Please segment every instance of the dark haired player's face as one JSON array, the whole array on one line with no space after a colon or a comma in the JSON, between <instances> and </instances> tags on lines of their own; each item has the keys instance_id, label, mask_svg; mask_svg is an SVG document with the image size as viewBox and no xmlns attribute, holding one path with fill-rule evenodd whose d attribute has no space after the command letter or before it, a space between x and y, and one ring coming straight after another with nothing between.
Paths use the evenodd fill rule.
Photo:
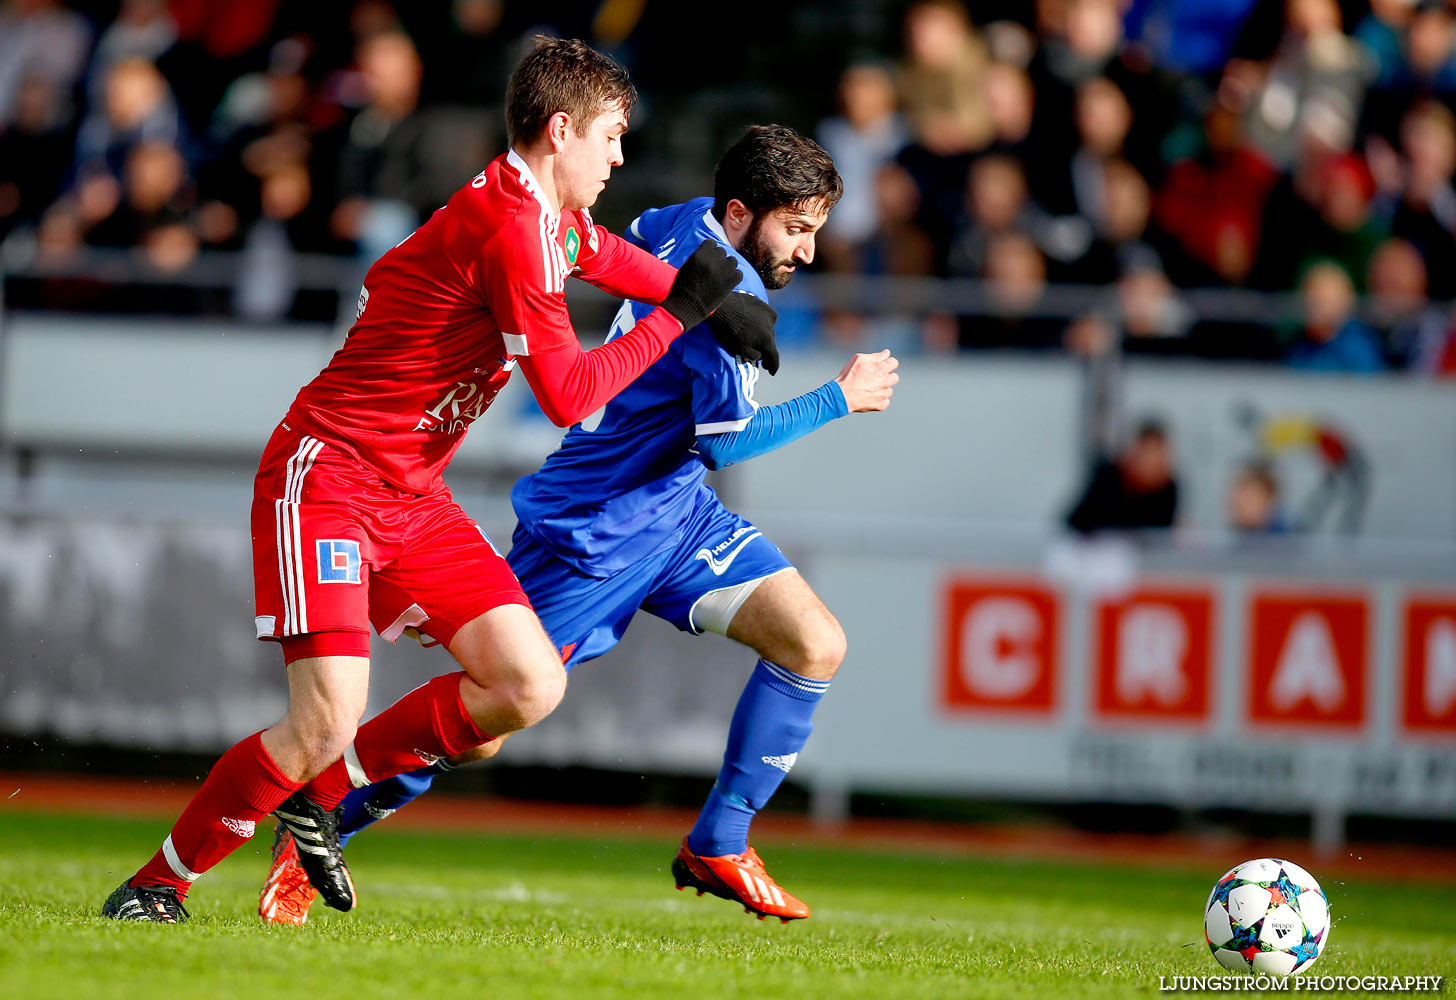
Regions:
<instances>
[{"instance_id":1,"label":"dark haired player's face","mask_svg":"<svg viewBox=\"0 0 1456 1000\"><path fill-rule=\"evenodd\" d=\"M556 182L563 209L578 210L591 207L602 192L613 168L623 163L621 137L628 129L628 119L620 106L614 106L593 120L582 135L578 135L573 127L567 127L565 143L558 158Z\"/></svg>"},{"instance_id":2,"label":"dark haired player's face","mask_svg":"<svg viewBox=\"0 0 1456 1000\"><path fill-rule=\"evenodd\" d=\"M769 290L780 289L788 284L798 266L812 262L815 251L815 235L827 219L829 210L819 207L806 209L789 206L778 208L755 217L744 235L739 251L755 269Z\"/></svg>"}]
</instances>

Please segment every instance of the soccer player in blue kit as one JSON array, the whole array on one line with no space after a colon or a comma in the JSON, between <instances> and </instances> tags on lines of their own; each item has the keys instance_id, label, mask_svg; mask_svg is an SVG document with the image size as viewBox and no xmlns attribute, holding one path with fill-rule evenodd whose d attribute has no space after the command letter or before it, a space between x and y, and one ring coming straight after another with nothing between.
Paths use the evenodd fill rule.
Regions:
<instances>
[{"instance_id":1,"label":"soccer player in blue kit","mask_svg":"<svg viewBox=\"0 0 1456 1000\"><path fill-rule=\"evenodd\" d=\"M569 670L612 649L640 608L690 633L717 632L752 648L760 656L733 714L722 768L696 823L671 864L677 885L739 902L751 913L788 920L810 916L809 907L776 884L747 840L752 819L782 783L812 730L812 716L845 654L846 638L836 619L775 545L749 522L727 510L704 480L704 473L772 451L847 413L884 410L892 397L898 362L888 351L855 355L835 380L787 402L762 407L752 399L760 368L726 354L704 323L675 341L668 353L608 403L595 430L575 424L540 470L519 480L511 495L519 521L508 560ZM827 151L785 126L754 126L725 153L715 171L714 196L646 212L629 226L628 238L676 266L707 238L722 243L743 267L741 308L767 309L767 290L785 287L797 267L813 260L816 233L842 194L842 184ZM439 772L496 753L501 739L475 750L357 790L342 804L341 839L421 794ZM272 867L260 899L260 915L271 922L302 923L313 894L296 862L296 846L280 827ZM627 301L614 321L608 340L629 329L652 307ZM772 353L762 361L771 374L778 368Z\"/></svg>"}]
</instances>

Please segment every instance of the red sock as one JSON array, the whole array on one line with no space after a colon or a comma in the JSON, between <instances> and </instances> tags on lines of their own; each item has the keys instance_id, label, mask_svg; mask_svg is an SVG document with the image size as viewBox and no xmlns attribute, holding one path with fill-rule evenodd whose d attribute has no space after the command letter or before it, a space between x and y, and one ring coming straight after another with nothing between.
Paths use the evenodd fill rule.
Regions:
<instances>
[{"instance_id":1,"label":"red sock","mask_svg":"<svg viewBox=\"0 0 1456 1000\"><path fill-rule=\"evenodd\" d=\"M341 758L304 787L304 793L322 808L332 809L355 788L413 770L437 760L489 742L494 737L480 732L463 705L459 694L462 672L437 677L402 697L396 703L358 729L354 742Z\"/></svg>"},{"instance_id":2,"label":"red sock","mask_svg":"<svg viewBox=\"0 0 1456 1000\"><path fill-rule=\"evenodd\" d=\"M300 786L283 774L262 744L260 732L231 747L213 767L200 790L184 810L159 852L130 879L132 885L171 885L183 897L193 881L247 841L254 833L256 821L267 815Z\"/></svg>"}]
</instances>

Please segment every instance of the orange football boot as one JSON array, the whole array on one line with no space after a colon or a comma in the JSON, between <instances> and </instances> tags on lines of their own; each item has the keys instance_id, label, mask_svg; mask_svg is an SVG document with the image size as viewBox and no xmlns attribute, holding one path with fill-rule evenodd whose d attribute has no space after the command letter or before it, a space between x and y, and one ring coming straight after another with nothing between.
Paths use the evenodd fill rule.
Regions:
<instances>
[{"instance_id":1,"label":"orange football boot","mask_svg":"<svg viewBox=\"0 0 1456 1000\"><path fill-rule=\"evenodd\" d=\"M310 906L317 894L299 863L296 842L291 834L281 823L276 827L270 870L260 893L259 915L267 923L302 925L306 923Z\"/></svg>"},{"instance_id":2,"label":"orange football boot","mask_svg":"<svg viewBox=\"0 0 1456 1000\"><path fill-rule=\"evenodd\" d=\"M690 850L686 836L672 863L672 869L677 889L695 888L699 897L706 892L742 904L747 912L755 913L761 921L770 916L778 917L783 922L810 917L810 909L806 904L782 889L766 871L763 862L751 846L742 854L711 857L702 857Z\"/></svg>"}]
</instances>

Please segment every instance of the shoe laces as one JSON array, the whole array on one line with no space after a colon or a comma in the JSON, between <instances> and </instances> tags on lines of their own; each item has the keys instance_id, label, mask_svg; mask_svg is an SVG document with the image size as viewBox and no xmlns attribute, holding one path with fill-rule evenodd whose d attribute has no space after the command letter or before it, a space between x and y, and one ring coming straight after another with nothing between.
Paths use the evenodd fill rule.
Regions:
<instances>
[{"instance_id":1,"label":"shoe laces","mask_svg":"<svg viewBox=\"0 0 1456 1000\"><path fill-rule=\"evenodd\" d=\"M317 894L301 867L294 863L281 874L276 898L281 905L296 912L307 912L309 905Z\"/></svg>"},{"instance_id":2,"label":"shoe laces","mask_svg":"<svg viewBox=\"0 0 1456 1000\"><path fill-rule=\"evenodd\" d=\"M146 909L155 909L155 905L160 905L165 913L176 921L179 914L182 919L189 919L190 915L174 887L166 886L139 886L133 888L137 895L138 900Z\"/></svg>"},{"instance_id":3,"label":"shoe laces","mask_svg":"<svg viewBox=\"0 0 1456 1000\"><path fill-rule=\"evenodd\" d=\"M754 868L763 873L764 877L771 878L767 874L765 866L762 860L754 848L750 846L742 854L738 855L740 863Z\"/></svg>"},{"instance_id":4,"label":"shoe laces","mask_svg":"<svg viewBox=\"0 0 1456 1000\"><path fill-rule=\"evenodd\" d=\"M343 812L343 804L339 803L333 810L327 810L320 806L316 807L320 813L319 822L319 830L336 841Z\"/></svg>"}]
</instances>

